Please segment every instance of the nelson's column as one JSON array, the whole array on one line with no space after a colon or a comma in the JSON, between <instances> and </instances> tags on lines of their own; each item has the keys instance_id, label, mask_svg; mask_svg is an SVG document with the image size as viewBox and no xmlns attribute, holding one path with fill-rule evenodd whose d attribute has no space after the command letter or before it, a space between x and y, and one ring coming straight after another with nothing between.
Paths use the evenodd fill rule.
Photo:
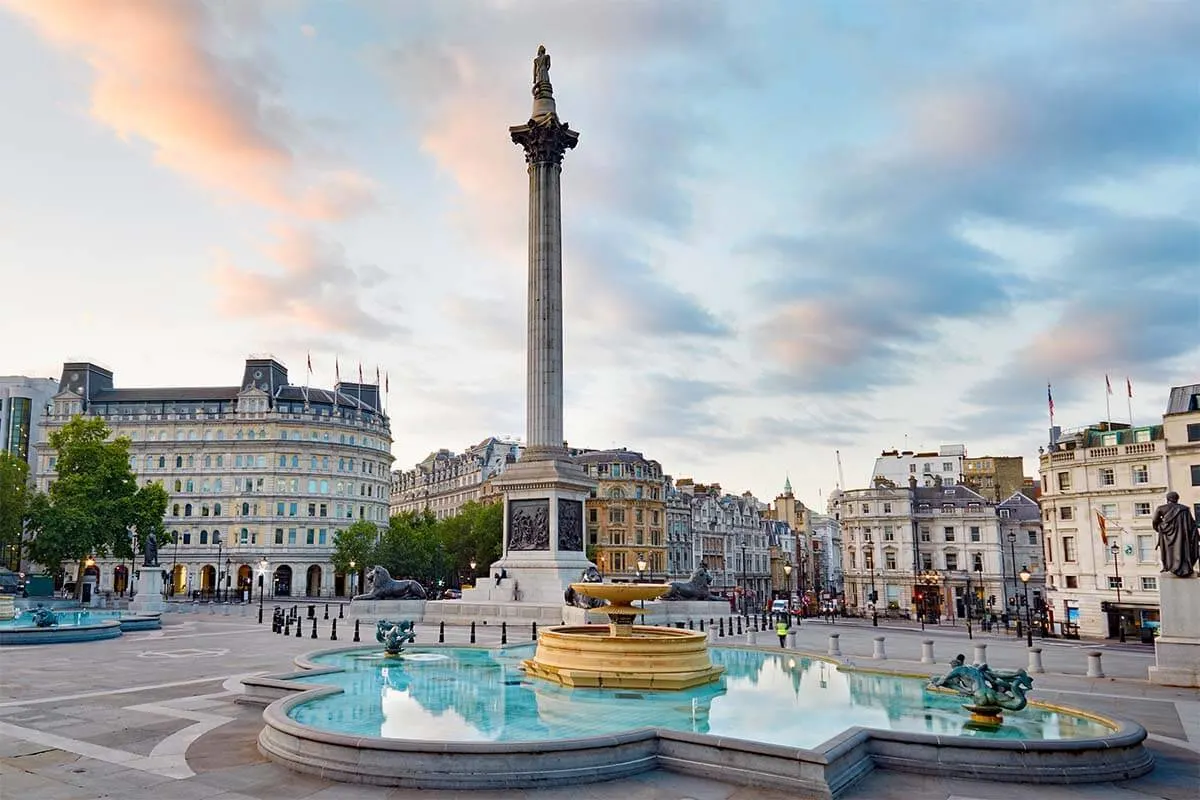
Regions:
<instances>
[{"instance_id":1,"label":"nelson's column","mask_svg":"<svg viewBox=\"0 0 1200 800\"><path fill-rule=\"evenodd\" d=\"M533 62L533 102L531 119L510 129L511 140L524 149L529 179L527 382L527 433L525 450L519 462L503 472L496 483L504 494L504 546L502 558L492 566L492 574L508 575L497 587L490 581L494 600L496 590L525 602L562 605L564 589L590 564L585 555L583 513L585 500L597 484L568 458L563 432L563 361L562 242L560 178L565 151L576 146L579 134L558 118L549 75L550 57L542 46Z\"/></svg>"}]
</instances>

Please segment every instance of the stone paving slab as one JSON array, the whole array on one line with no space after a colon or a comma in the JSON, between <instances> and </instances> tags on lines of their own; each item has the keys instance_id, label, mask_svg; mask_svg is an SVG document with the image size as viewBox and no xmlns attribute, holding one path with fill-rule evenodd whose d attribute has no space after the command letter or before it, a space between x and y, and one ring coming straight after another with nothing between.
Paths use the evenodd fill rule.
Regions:
<instances>
[{"instance_id":1,"label":"stone paving slab","mask_svg":"<svg viewBox=\"0 0 1200 800\"><path fill-rule=\"evenodd\" d=\"M131 634L105 642L8 648L0 652L0 723L53 735L99 757L89 757L0 732L0 797L39 800L118 798L122 800L554 800L773 800L794 796L657 771L623 780L567 788L492 792L433 792L339 784L292 772L264 759L255 743L261 724L261 709L236 704L229 690L244 675L288 671L297 655L337 646L352 647L352 626L339 626L339 641L328 640L329 622L318 620L319 640L310 639L310 622L301 638L277 636L242 617L167 615L161 631ZM1106 679L1084 679L1088 642L1043 649L1048 674L1035 676L1036 698L1136 719L1149 729L1159 766L1153 773L1129 784L1037 788L1039 800L1182 800L1200 797L1200 726L1181 718L1181 710L1200 710L1200 692L1152 686L1145 681L1146 653L1135 649L1104 649ZM830 630L842 633L842 651L860 667L923 674L945 671L944 662L958 652L972 655L965 632L886 630L889 661L869 659L877 629L807 622L797 632L797 648L810 653L824 654ZM845 796L851 800L913 798L1011 800L1016 786L888 773L874 773ZM1024 641L988 640L989 663L1007 667L1025 665ZM182 737L186 755L153 755L157 746L169 736ZM933 638L939 664L920 664L920 641ZM497 626L477 626L477 643L498 644L501 633ZM446 643L466 644L470 628L446 625ZM437 626L418 626L418 644L437 642ZM509 630L509 643L528 641L516 625ZM745 635L718 640L718 644L745 644ZM759 635L763 645L776 645L772 632ZM196 715L222 723L214 727L197 722ZM374 634L362 627L362 645ZM79 664L91 667L82 681Z\"/></svg>"}]
</instances>

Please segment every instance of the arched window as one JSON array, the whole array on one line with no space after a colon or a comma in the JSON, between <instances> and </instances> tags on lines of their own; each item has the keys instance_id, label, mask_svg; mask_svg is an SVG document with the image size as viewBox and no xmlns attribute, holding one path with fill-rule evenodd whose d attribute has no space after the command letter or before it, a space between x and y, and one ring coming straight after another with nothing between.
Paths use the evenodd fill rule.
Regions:
<instances>
[{"instance_id":1,"label":"arched window","mask_svg":"<svg viewBox=\"0 0 1200 800\"><path fill-rule=\"evenodd\" d=\"M315 480L310 479L307 483L308 491L310 493L316 493L317 489L317 485Z\"/></svg>"},{"instance_id":2,"label":"arched window","mask_svg":"<svg viewBox=\"0 0 1200 800\"><path fill-rule=\"evenodd\" d=\"M194 456L190 454L187 458L187 464L188 468L194 468Z\"/></svg>"},{"instance_id":3,"label":"arched window","mask_svg":"<svg viewBox=\"0 0 1200 800\"><path fill-rule=\"evenodd\" d=\"M186 492L190 493L194 492L194 483L190 478L186 483Z\"/></svg>"},{"instance_id":4,"label":"arched window","mask_svg":"<svg viewBox=\"0 0 1200 800\"><path fill-rule=\"evenodd\" d=\"M192 516L192 505L189 503L184 505L184 517L188 517Z\"/></svg>"},{"instance_id":5,"label":"arched window","mask_svg":"<svg viewBox=\"0 0 1200 800\"><path fill-rule=\"evenodd\" d=\"M204 460L204 468L211 468L212 464L212 455L205 455Z\"/></svg>"},{"instance_id":6,"label":"arched window","mask_svg":"<svg viewBox=\"0 0 1200 800\"><path fill-rule=\"evenodd\" d=\"M221 492L223 489L223 482L221 478L216 478L214 484L214 492Z\"/></svg>"},{"instance_id":7,"label":"arched window","mask_svg":"<svg viewBox=\"0 0 1200 800\"><path fill-rule=\"evenodd\" d=\"M250 429L247 433L247 437L250 441L255 439L255 431Z\"/></svg>"},{"instance_id":8,"label":"arched window","mask_svg":"<svg viewBox=\"0 0 1200 800\"><path fill-rule=\"evenodd\" d=\"M316 456L312 456L310 460L310 468L314 470L318 468L318 461Z\"/></svg>"},{"instance_id":9,"label":"arched window","mask_svg":"<svg viewBox=\"0 0 1200 800\"><path fill-rule=\"evenodd\" d=\"M180 514L180 504L176 503L172 507L172 516L178 517Z\"/></svg>"},{"instance_id":10,"label":"arched window","mask_svg":"<svg viewBox=\"0 0 1200 800\"><path fill-rule=\"evenodd\" d=\"M328 456L324 456L322 459L322 470L329 470L330 460Z\"/></svg>"},{"instance_id":11,"label":"arched window","mask_svg":"<svg viewBox=\"0 0 1200 800\"><path fill-rule=\"evenodd\" d=\"M175 460L175 464L176 468L182 468L183 464L183 458L181 455L177 455Z\"/></svg>"},{"instance_id":12,"label":"arched window","mask_svg":"<svg viewBox=\"0 0 1200 800\"><path fill-rule=\"evenodd\" d=\"M206 478L201 485L201 493L208 493L210 490L210 483Z\"/></svg>"},{"instance_id":13,"label":"arched window","mask_svg":"<svg viewBox=\"0 0 1200 800\"><path fill-rule=\"evenodd\" d=\"M218 455L217 457L216 464L218 468L223 467L223 455Z\"/></svg>"},{"instance_id":14,"label":"arched window","mask_svg":"<svg viewBox=\"0 0 1200 800\"><path fill-rule=\"evenodd\" d=\"M145 458L145 469L149 470L153 468L153 456L147 455Z\"/></svg>"},{"instance_id":15,"label":"arched window","mask_svg":"<svg viewBox=\"0 0 1200 800\"><path fill-rule=\"evenodd\" d=\"M243 433L240 429L238 430L237 430L235 435L235 439L240 441L243 437Z\"/></svg>"},{"instance_id":16,"label":"arched window","mask_svg":"<svg viewBox=\"0 0 1200 800\"><path fill-rule=\"evenodd\" d=\"M214 504L214 510L213 515L219 517L221 514L221 503L218 502Z\"/></svg>"},{"instance_id":17,"label":"arched window","mask_svg":"<svg viewBox=\"0 0 1200 800\"><path fill-rule=\"evenodd\" d=\"M243 516L249 515L250 507L248 502L243 502L241 512Z\"/></svg>"},{"instance_id":18,"label":"arched window","mask_svg":"<svg viewBox=\"0 0 1200 800\"><path fill-rule=\"evenodd\" d=\"M209 508L207 504L201 504L200 511L201 511L200 515L203 517L209 516Z\"/></svg>"},{"instance_id":19,"label":"arched window","mask_svg":"<svg viewBox=\"0 0 1200 800\"><path fill-rule=\"evenodd\" d=\"M203 437L205 441L211 441L213 438L213 433L210 429L204 433L204 437Z\"/></svg>"},{"instance_id":20,"label":"arched window","mask_svg":"<svg viewBox=\"0 0 1200 800\"><path fill-rule=\"evenodd\" d=\"M173 485L175 493L182 491L182 480L176 479Z\"/></svg>"},{"instance_id":21,"label":"arched window","mask_svg":"<svg viewBox=\"0 0 1200 800\"><path fill-rule=\"evenodd\" d=\"M338 467L338 472L345 472L345 458L339 458Z\"/></svg>"},{"instance_id":22,"label":"arched window","mask_svg":"<svg viewBox=\"0 0 1200 800\"><path fill-rule=\"evenodd\" d=\"M266 457L263 455L257 455L257 468L265 468L266 462Z\"/></svg>"},{"instance_id":23,"label":"arched window","mask_svg":"<svg viewBox=\"0 0 1200 800\"><path fill-rule=\"evenodd\" d=\"M329 494L329 482L326 480L322 480L320 483L320 490L322 494Z\"/></svg>"},{"instance_id":24,"label":"arched window","mask_svg":"<svg viewBox=\"0 0 1200 800\"><path fill-rule=\"evenodd\" d=\"M161 469L165 468L165 456L158 456L158 467Z\"/></svg>"},{"instance_id":25,"label":"arched window","mask_svg":"<svg viewBox=\"0 0 1200 800\"><path fill-rule=\"evenodd\" d=\"M208 544L208 531L202 530L200 533L200 544Z\"/></svg>"},{"instance_id":26,"label":"arched window","mask_svg":"<svg viewBox=\"0 0 1200 800\"><path fill-rule=\"evenodd\" d=\"M195 430L190 430L188 433L188 441L194 441L198 439L197 434Z\"/></svg>"},{"instance_id":27,"label":"arched window","mask_svg":"<svg viewBox=\"0 0 1200 800\"><path fill-rule=\"evenodd\" d=\"M291 466L294 468L298 468L298 458L297 454L292 456Z\"/></svg>"},{"instance_id":28,"label":"arched window","mask_svg":"<svg viewBox=\"0 0 1200 800\"><path fill-rule=\"evenodd\" d=\"M222 429L217 432L217 437L216 437L218 441L223 441L225 438L225 433Z\"/></svg>"}]
</instances>

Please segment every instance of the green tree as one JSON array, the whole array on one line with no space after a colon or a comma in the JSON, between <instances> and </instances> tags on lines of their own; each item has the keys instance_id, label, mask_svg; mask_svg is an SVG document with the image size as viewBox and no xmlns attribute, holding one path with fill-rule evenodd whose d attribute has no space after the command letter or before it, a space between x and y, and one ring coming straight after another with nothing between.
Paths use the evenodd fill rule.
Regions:
<instances>
[{"instance_id":1,"label":"green tree","mask_svg":"<svg viewBox=\"0 0 1200 800\"><path fill-rule=\"evenodd\" d=\"M18 569L23 532L29 516L33 494L30 488L28 464L23 460L5 451L0 451L0 552L6 565L12 569Z\"/></svg>"},{"instance_id":2,"label":"green tree","mask_svg":"<svg viewBox=\"0 0 1200 800\"><path fill-rule=\"evenodd\" d=\"M331 560L335 568L344 574L355 572L357 587L354 593L361 593L363 584L363 575L370 566L376 550L376 543L379 538L379 530L377 526L364 520L359 520L334 535L333 543L334 547Z\"/></svg>"},{"instance_id":3,"label":"green tree","mask_svg":"<svg viewBox=\"0 0 1200 800\"><path fill-rule=\"evenodd\" d=\"M484 504L469 502L462 507L459 515L468 524L466 547L456 563L458 571L462 574L469 574L471 560L476 562L476 574L481 569L486 571L489 565L499 559L502 553L503 519L503 503Z\"/></svg>"},{"instance_id":4,"label":"green tree","mask_svg":"<svg viewBox=\"0 0 1200 800\"><path fill-rule=\"evenodd\" d=\"M134 529L142 543L150 535L160 542L164 539L163 519L167 504L167 494L161 485L152 483L139 488L129 462L129 439L120 437L108 442L110 430L101 419L78 416L49 435L49 443L57 455L57 476L46 495L36 498L29 518L33 537L29 544L30 558L49 569L58 570L64 561L80 562L87 557L132 557L133 551L129 531Z\"/></svg>"},{"instance_id":5,"label":"green tree","mask_svg":"<svg viewBox=\"0 0 1200 800\"><path fill-rule=\"evenodd\" d=\"M435 581L435 560L437 553L437 521L427 509L424 513L406 512L391 517L388 528L381 538L375 552L374 560L386 568L396 578L411 578L432 586Z\"/></svg>"}]
</instances>

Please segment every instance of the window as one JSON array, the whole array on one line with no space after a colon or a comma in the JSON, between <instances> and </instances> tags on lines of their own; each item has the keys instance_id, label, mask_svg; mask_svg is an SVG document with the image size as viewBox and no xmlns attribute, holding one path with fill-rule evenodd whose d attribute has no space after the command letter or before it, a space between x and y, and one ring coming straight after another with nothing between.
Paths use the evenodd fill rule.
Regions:
<instances>
[{"instance_id":1,"label":"window","mask_svg":"<svg viewBox=\"0 0 1200 800\"><path fill-rule=\"evenodd\" d=\"M1155 537L1148 535L1139 535L1137 538L1137 553L1139 562L1148 563L1154 561Z\"/></svg>"},{"instance_id":2,"label":"window","mask_svg":"<svg viewBox=\"0 0 1200 800\"><path fill-rule=\"evenodd\" d=\"M274 536L274 543L277 545L282 545L283 543L284 530L281 528L276 528Z\"/></svg>"},{"instance_id":3,"label":"window","mask_svg":"<svg viewBox=\"0 0 1200 800\"><path fill-rule=\"evenodd\" d=\"M897 570L897 562L895 553L892 551L885 552L885 569L890 570Z\"/></svg>"},{"instance_id":4,"label":"window","mask_svg":"<svg viewBox=\"0 0 1200 800\"><path fill-rule=\"evenodd\" d=\"M1078 581L1077 576L1069 575L1064 576L1065 584L1066 588L1070 589L1074 589L1078 588Z\"/></svg>"},{"instance_id":5,"label":"window","mask_svg":"<svg viewBox=\"0 0 1200 800\"><path fill-rule=\"evenodd\" d=\"M1076 558L1075 545L1075 538L1072 536L1063 537L1062 543L1063 559L1067 562L1075 562Z\"/></svg>"},{"instance_id":6,"label":"window","mask_svg":"<svg viewBox=\"0 0 1200 800\"><path fill-rule=\"evenodd\" d=\"M885 502L883 505L883 513L887 514L892 512L892 504L889 502Z\"/></svg>"},{"instance_id":7,"label":"window","mask_svg":"<svg viewBox=\"0 0 1200 800\"><path fill-rule=\"evenodd\" d=\"M957 554L949 551L945 556L946 569L950 571L954 571L958 569L958 565Z\"/></svg>"},{"instance_id":8,"label":"window","mask_svg":"<svg viewBox=\"0 0 1200 800\"><path fill-rule=\"evenodd\" d=\"M983 568L983 561L982 554L976 553L972 557L972 569L977 572L981 572Z\"/></svg>"},{"instance_id":9,"label":"window","mask_svg":"<svg viewBox=\"0 0 1200 800\"><path fill-rule=\"evenodd\" d=\"M624 524L625 520L625 510L622 508L609 508L609 524Z\"/></svg>"},{"instance_id":10,"label":"window","mask_svg":"<svg viewBox=\"0 0 1200 800\"><path fill-rule=\"evenodd\" d=\"M1107 520L1119 519L1119 507L1117 503L1105 503L1100 506L1101 513Z\"/></svg>"},{"instance_id":11,"label":"window","mask_svg":"<svg viewBox=\"0 0 1200 800\"><path fill-rule=\"evenodd\" d=\"M1098 472L1099 478L1099 484L1102 486L1111 486L1115 485L1115 470L1112 468L1100 468Z\"/></svg>"},{"instance_id":12,"label":"window","mask_svg":"<svg viewBox=\"0 0 1200 800\"><path fill-rule=\"evenodd\" d=\"M314 545L315 543L316 530L311 528L306 530L306 545Z\"/></svg>"},{"instance_id":13,"label":"window","mask_svg":"<svg viewBox=\"0 0 1200 800\"><path fill-rule=\"evenodd\" d=\"M295 517L298 513L298 503L294 502L290 502L288 506L288 516Z\"/></svg>"},{"instance_id":14,"label":"window","mask_svg":"<svg viewBox=\"0 0 1200 800\"><path fill-rule=\"evenodd\" d=\"M180 504L176 503L172 507L172 516L178 517L180 514Z\"/></svg>"},{"instance_id":15,"label":"window","mask_svg":"<svg viewBox=\"0 0 1200 800\"><path fill-rule=\"evenodd\" d=\"M1148 466L1144 464L1139 465L1134 465L1131 470L1132 476L1132 482L1136 485L1149 483L1149 477Z\"/></svg>"},{"instance_id":16,"label":"window","mask_svg":"<svg viewBox=\"0 0 1200 800\"><path fill-rule=\"evenodd\" d=\"M1200 464L1195 465L1191 465L1190 470L1191 486L1200 486Z\"/></svg>"},{"instance_id":17,"label":"window","mask_svg":"<svg viewBox=\"0 0 1200 800\"><path fill-rule=\"evenodd\" d=\"M864 569L869 570L874 570L874 555L873 551L864 551Z\"/></svg>"},{"instance_id":18,"label":"window","mask_svg":"<svg viewBox=\"0 0 1200 800\"><path fill-rule=\"evenodd\" d=\"M947 526L944 529L944 537L946 542L955 542L955 532L953 527Z\"/></svg>"},{"instance_id":19,"label":"window","mask_svg":"<svg viewBox=\"0 0 1200 800\"><path fill-rule=\"evenodd\" d=\"M922 553L921 555L922 569L927 571L933 569L933 561L932 554L928 553Z\"/></svg>"},{"instance_id":20,"label":"window","mask_svg":"<svg viewBox=\"0 0 1200 800\"><path fill-rule=\"evenodd\" d=\"M929 527L922 527L920 530L920 542L927 543L931 542L931 533Z\"/></svg>"},{"instance_id":21,"label":"window","mask_svg":"<svg viewBox=\"0 0 1200 800\"><path fill-rule=\"evenodd\" d=\"M191 541L191 532L186 532L182 534L182 543L185 545L190 545Z\"/></svg>"},{"instance_id":22,"label":"window","mask_svg":"<svg viewBox=\"0 0 1200 800\"><path fill-rule=\"evenodd\" d=\"M1157 577L1148 576L1144 576L1140 578L1141 585L1141 589L1145 591L1157 591L1158 589Z\"/></svg>"},{"instance_id":23,"label":"window","mask_svg":"<svg viewBox=\"0 0 1200 800\"><path fill-rule=\"evenodd\" d=\"M1027 531L1028 540L1028 544L1035 547L1038 543L1038 537L1036 531Z\"/></svg>"},{"instance_id":24,"label":"window","mask_svg":"<svg viewBox=\"0 0 1200 800\"><path fill-rule=\"evenodd\" d=\"M208 534L207 530L202 530L200 533L200 544L205 545L203 544L208 544Z\"/></svg>"},{"instance_id":25,"label":"window","mask_svg":"<svg viewBox=\"0 0 1200 800\"><path fill-rule=\"evenodd\" d=\"M953 472L954 466L952 462L942 462L942 472Z\"/></svg>"},{"instance_id":26,"label":"window","mask_svg":"<svg viewBox=\"0 0 1200 800\"><path fill-rule=\"evenodd\" d=\"M1071 487L1071 477L1070 472L1065 471L1057 473L1057 483L1059 491L1070 491Z\"/></svg>"},{"instance_id":27,"label":"window","mask_svg":"<svg viewBox=\"0 0 1200 800\"><path fill-rule=\"evenodd\" d=\"M1189 423L1186 428L1187 442L1195 442L1200 441L1200 423Z\"/></svg>"},{"instance_id":28,"label":"window","mask_svg":"<svg viewBox=\"0 0 1200 800\"><path fill-rule=\"evenodd\" d=\"M862 509L862 513L864 514L868 514L869 512L869 504L863 503L861 507Z\"/></svg>"},{"instance_id":29,"label":"window","mask_svg":"<svg viewBox=\"0 0 1200 800\"><path fill-rule=\"evenodd\" d=\"M979 526L970 526L970 542L976 543L981 542L981 530Z\"/></svg>"},{"instance_id":30,"label":"window","mask_svg":"<svg viewBox=\"0 0 1200 800\"><path fill-rule=\"evenodd\" d=\"M1073 507L1069 506L1064 506L1059 508L1059 515L1061 520L1073 520Z\"/></svg>"},{"instance_id":31,"label":"window","mask_svg":"<svg viewBox=\"0 0 1200 800\"><path fill-rule=\"evenodd\" d=\"M1123 578L1119 576L1107 576L1107 582L1109 590L1114 590L1120 588L1124 589Z\"/></svg>"},{"instance_id":32,"label":"window","mask_svg":"<svg viewBox=\"0 0 1200 800\"><path fill-rule=\"evenodd\" d=\"M218 517L221 516L222 507L220 502L214 504L214 510L213 514ZM218 489L220 488L218 484Z\"/></svg>"},{"instance_id":33,"label":"window","mask_svg":"<svg viewBox=\"0 0 1200 800\"><path fill-rule=\"evenodd\" d=\"M1134 517L1140 517L1149 516L1151 513L1151 504L1148 502L1134 502Z\"/></svg>"},{"instance_id":34,"label":"window","mask_svg":"<svg viewBox=\"0 0 1200 800\"><path fill-rule=\"evenodd\" d=\"M895 540L894 526L884 526L884 542L891 542Z\"/></svg>"},{"instance_id":35,"label":"window","mask_svg":"<svg viewBox=\"0 0 1200 800\"><path fill-rule=\"evenodd\" d=\"M184 509L184 517L192 516L192 506L189 502L189 504L185 504Z\"/></svg>"}]
</instances>

